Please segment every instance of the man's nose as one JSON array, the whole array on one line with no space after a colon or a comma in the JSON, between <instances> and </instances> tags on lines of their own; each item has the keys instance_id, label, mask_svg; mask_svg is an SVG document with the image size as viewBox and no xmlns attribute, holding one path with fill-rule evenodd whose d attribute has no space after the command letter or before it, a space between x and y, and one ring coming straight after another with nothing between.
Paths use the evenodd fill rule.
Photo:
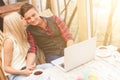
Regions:
<instances>
[{"instance_id":1,"label":"man's nose","mask_svg":"<svg viewBox=\"0 0 120 80\"><path fill-rule=\"evenodd\" d=\"M34 21L34 17L31 17L31 21Z\"/></svg>"}]
</instances>

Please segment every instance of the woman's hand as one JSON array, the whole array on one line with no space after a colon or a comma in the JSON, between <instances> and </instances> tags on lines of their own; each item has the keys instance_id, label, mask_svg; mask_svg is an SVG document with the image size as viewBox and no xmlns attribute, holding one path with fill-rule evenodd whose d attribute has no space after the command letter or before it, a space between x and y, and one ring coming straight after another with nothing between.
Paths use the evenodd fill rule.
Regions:
<instances>
[{"instance_id":1,"label":"woman's hand","mask_svg":"<svg viewBox=\"0 0 120 80\"><path fill-rule=\"evenodd\" d=\"M28 76L32 73L32 71L28 69L24 69L23 71L22 69L22 74Z\"/></svg>"}]
</instances>

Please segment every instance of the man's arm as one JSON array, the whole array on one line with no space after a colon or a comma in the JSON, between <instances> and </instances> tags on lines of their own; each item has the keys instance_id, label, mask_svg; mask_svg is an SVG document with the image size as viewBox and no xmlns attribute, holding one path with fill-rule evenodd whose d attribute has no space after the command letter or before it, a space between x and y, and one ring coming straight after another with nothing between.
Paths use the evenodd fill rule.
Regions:
<instances>
[{"instance_id":1,"label":"man's arm","mask_svg":"<svg viewBox=\"0 0 120 80\"><path fill-rule=\"evenodd\" d=\"M27 31L28 43L29 41L30 47L28 51L27 58L27 63L26 61L27 66L26 67L31 70L33 70L35 68L36 64L36 49L34 39L32 35L31 36L30 32Z\"/></svg>"},{"instance_id":2,"label":"man's arm","mask_svg":"<svg viewBox=\"0 0 120 80\"><path fill-rule=\"evenodd\" d=\"M34 70L36 66L36 55L31 53L28 53L27 56L26 64L26 68L29 70Z\"/></svg>"},{"instance_id":3,"label":"man's arm","mask_svg":"<svg viewBox=\"0 0 120 80\"><path fill-rule=\"evenodd\" d=\"M53 16L53 17L55 20L57 24L58 29L59 28L63 38L66 42L67 44L65 45L69 46L73 44L73 39L72 35L69 30L68 28L62 20L58 17L54 15Z\"/></svg>"},{"instance_id":4,"label":"man's arm","mask_svg":"<svg viewBox=\"0 0 120 80\"><path fill-rule=\"evenodd\" d=\"M34 53L35 54L36 53L36 49L35 42L33 36L29 33L31 32L27 31L27 37L29 38L27 38L30 45L30 47L28 51L28 53Z\"/></svg>"}]
</instances>

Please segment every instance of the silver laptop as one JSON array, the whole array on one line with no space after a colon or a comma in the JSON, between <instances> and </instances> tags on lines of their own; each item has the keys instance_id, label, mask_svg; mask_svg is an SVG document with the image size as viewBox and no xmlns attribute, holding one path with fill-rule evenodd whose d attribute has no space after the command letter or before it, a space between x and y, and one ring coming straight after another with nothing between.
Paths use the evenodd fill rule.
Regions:
<instances>
[{"instance_id":1,"label":"silver laptop","mask_svg":"<svg viewBox=\"0 0 120 80\"><path fill-rule=\"evenodd\" d=\"M77 67L90 61L94 59L95 55L96 45L96 37L89 39L79 43L73 45L64 49L64 57L59 58L55 60L51 61L51 63L58 67L60 69L66 72L76 68Z\"/></svg>"}]
</instances>

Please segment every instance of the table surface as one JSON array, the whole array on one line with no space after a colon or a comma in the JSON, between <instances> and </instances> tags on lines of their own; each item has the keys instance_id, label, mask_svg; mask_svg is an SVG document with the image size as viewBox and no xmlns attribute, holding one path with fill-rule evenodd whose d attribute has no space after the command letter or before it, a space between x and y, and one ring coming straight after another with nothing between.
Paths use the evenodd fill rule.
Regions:
<instances>
[{"instance_id":1,"label":"table surface","mask_svg":"<svg viewBox=\"0 0 120 80\"><path fill-rule=\"evenodd\" d=\"M89 62L74 69L72 71L66 72L61 71L60 69L55 66L54 66L51 68L45 70L46 73L50 75L48 76L51 76L51 79L49 80L59 80L57 79L62 80L120 80L120 56L119 52L118 52L115 50L113 50L113 46L110 47L112 48L108 50L111 50L111 54L112 52L111 56L104 57L100 57L96 56L95 59ZM80 79L81 78L83 79Z\"/></svg>"}]
</instances>

